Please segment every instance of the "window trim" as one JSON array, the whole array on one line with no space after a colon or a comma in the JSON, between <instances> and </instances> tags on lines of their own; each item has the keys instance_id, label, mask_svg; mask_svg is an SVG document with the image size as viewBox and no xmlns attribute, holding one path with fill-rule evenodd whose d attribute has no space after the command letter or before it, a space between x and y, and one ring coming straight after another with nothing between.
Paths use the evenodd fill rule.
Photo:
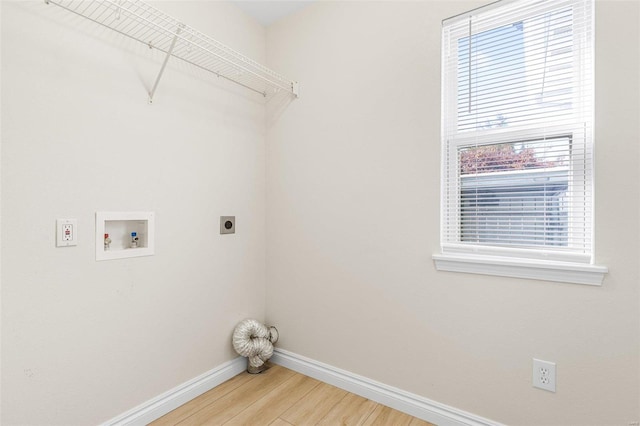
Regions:
<instances>
[{"instance_id":1,"label":"window trim","mask_svg":"<svg viewBox=\"0 0 640 426\"><path fill-rule=\"evenodd\" d=\"M461 212L453 212L445 213L445 203L449 196L457 197L459 188L446 172L458 169L457 158L450 152L466 144L466 140L473 139L474 143L479 145L497 143L501 140L507 142L515 136L519 138L529 134L533 137L539 137L539 131L529 127L529 130L494 129L481 132L463 132L447 136L449 141L443 141L442 147L441 210L441 253L432 255L436 270L490 275L600 286L608 271L607 267L593 264L594 254L593 235L594 219L590 217L591 245L589 253L555 251L546 247L530 249L511 248L487 245L458 243L447 240L445 228ZM548 125L546 131L571 137L581 137L586 129L580 128L574 119L553 122L551 131ZM500 4L512 6L519 1L509 0L491 4L487 6L445 21L449 21L490 9L500 8ZM449 52L450 46L443 43L442 74L448 68L444 53ZM443 79L442 90L443 99L458 87L447 87ZM593 198L594 183L593 174L593 157L591 157L590 182L590 191ZM443 136L445 131L444 117L447 112L443 101L442 109L443 119ZM544 6L548 11L557 7L551 2ZM455 85L456 78L448 77L448 86ZM592 198L591 215L595 212ZM587 147L593 155L593 145ZM447 166L446 161L456 161ZM456 110L455 106L449 105L450 109ZM590 42L593 50L593 37ZM468 34L461 32L461 36Z\"/></svg>"},{"instance_id":2,"label":"window trim","mask_svg":"<svg viewBox=\"0 0 640 426\"><path fill-rule=\"evenodd\" d=\"M567 262L498 256L454 253L442 253L432 255L437 271L443 271L467 273L529 279L559 282L597 286L601 286L605 275L609 272L607 267L603 266L573 262Z\"/></svg>"}]
</instances>

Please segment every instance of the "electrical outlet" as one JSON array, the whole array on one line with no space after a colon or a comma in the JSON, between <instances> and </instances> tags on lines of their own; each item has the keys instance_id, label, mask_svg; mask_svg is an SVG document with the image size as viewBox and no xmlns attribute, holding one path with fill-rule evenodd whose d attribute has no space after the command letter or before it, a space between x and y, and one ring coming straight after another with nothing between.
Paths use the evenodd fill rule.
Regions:
<instances>
[{"instance_id":1,"label":"electrical outlet","mask_svg":"<svg viewBox=\"0 0 640 426\"><path fill-rule=\"evenodd\" d=\"M220 216L220 234L234 234L235 232L235 216Z\"/></svg>"},{"instance_id":2,"label":"electrical outlet","mask_svg":"<svg viewBox=\"0 0 640 426\"><path fill-rule=\"evenodd\" d=\"M73 225L71 224L64 224L63 223L62 228L63 233L62 238L63 241L73 241L74 233Z\"/></svg>"},{"instance_id":3,"label":"electrical outlet","mask_svg":"<svg viewBox=\"0 0 640 426\"><path fill-rule=\"evenodd\" d=\"M556 364L551 362L535 359L533 359L533 386L545 390L556 392Z\"/></svg>"},{"instance_id":4,"label":"electrical outlet","mask_svg":"<svg viewBox=\"0 0 640 426\"><path fill-rule=\"evenodd\" d=\"M57 219L57 232L56 245L57 247L76 246L77 244L77 219Z\"/></svg>"}]
</instances>

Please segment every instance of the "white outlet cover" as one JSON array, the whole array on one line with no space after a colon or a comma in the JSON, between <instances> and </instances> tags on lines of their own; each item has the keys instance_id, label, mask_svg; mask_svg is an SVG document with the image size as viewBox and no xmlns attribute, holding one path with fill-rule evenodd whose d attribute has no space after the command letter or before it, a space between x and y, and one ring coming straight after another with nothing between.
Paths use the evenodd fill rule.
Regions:
<instances>
[{"instance_id":1,"label":"white outlet cover","mask_svg":"<svg viewBox=\"0 0 640 426\"><path fill-rule=\"evenodd\" d=\"M556 392L556 364L552 362L537 359L533 359L533 368L532 375L534 387L552 392Z\"/></svg>"},{"instance_id":2,"label":"white outlet cover","mask_svg":"<svg viewBox=\"0 0 640 426\"><path fill-rule=\"evenodd\" d=\"M78 232L77 219L57 219L56 224L56 246L59 247L73 246L77 246L78 235L77 232Z\"/></svg>"}]
</instances>

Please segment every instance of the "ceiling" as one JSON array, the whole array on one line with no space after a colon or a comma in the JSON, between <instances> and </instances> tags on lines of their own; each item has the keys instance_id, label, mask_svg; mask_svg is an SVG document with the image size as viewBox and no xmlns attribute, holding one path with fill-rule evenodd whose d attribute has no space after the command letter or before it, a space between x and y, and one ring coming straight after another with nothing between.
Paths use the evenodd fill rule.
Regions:
<instances>
[{"instance_id":1,"label":"ceiling","mask_svg":"<svg viewBox=\"0 0 640 426\"><path fill-rule=\"evenodd\" d=\"M264 26L267 26L286 16L291 14L301 9L310 4L312 0L279 1L263 0L232 0L235 5L236 5L246 13L253 17Z\"/></svg>"}]
</instances>

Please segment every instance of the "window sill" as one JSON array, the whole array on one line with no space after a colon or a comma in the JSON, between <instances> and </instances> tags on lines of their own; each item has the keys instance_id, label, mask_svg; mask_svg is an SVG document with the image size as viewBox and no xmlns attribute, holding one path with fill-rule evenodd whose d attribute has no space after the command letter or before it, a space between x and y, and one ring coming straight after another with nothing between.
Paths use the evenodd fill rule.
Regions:
<instances>
[{"instance_id":1,"label":"window sill","mask_svg":"<svg viewBox=\"0 0 640 426\"><path fill-rule=\"evenodd\" d=\"M608 271L608 267L578 263L508 258L496 256L457 254L436 254L432 256L437 270L499 276L531 279L598 286L602 285L604 276Z\"/></svg>"}]
</instances>

